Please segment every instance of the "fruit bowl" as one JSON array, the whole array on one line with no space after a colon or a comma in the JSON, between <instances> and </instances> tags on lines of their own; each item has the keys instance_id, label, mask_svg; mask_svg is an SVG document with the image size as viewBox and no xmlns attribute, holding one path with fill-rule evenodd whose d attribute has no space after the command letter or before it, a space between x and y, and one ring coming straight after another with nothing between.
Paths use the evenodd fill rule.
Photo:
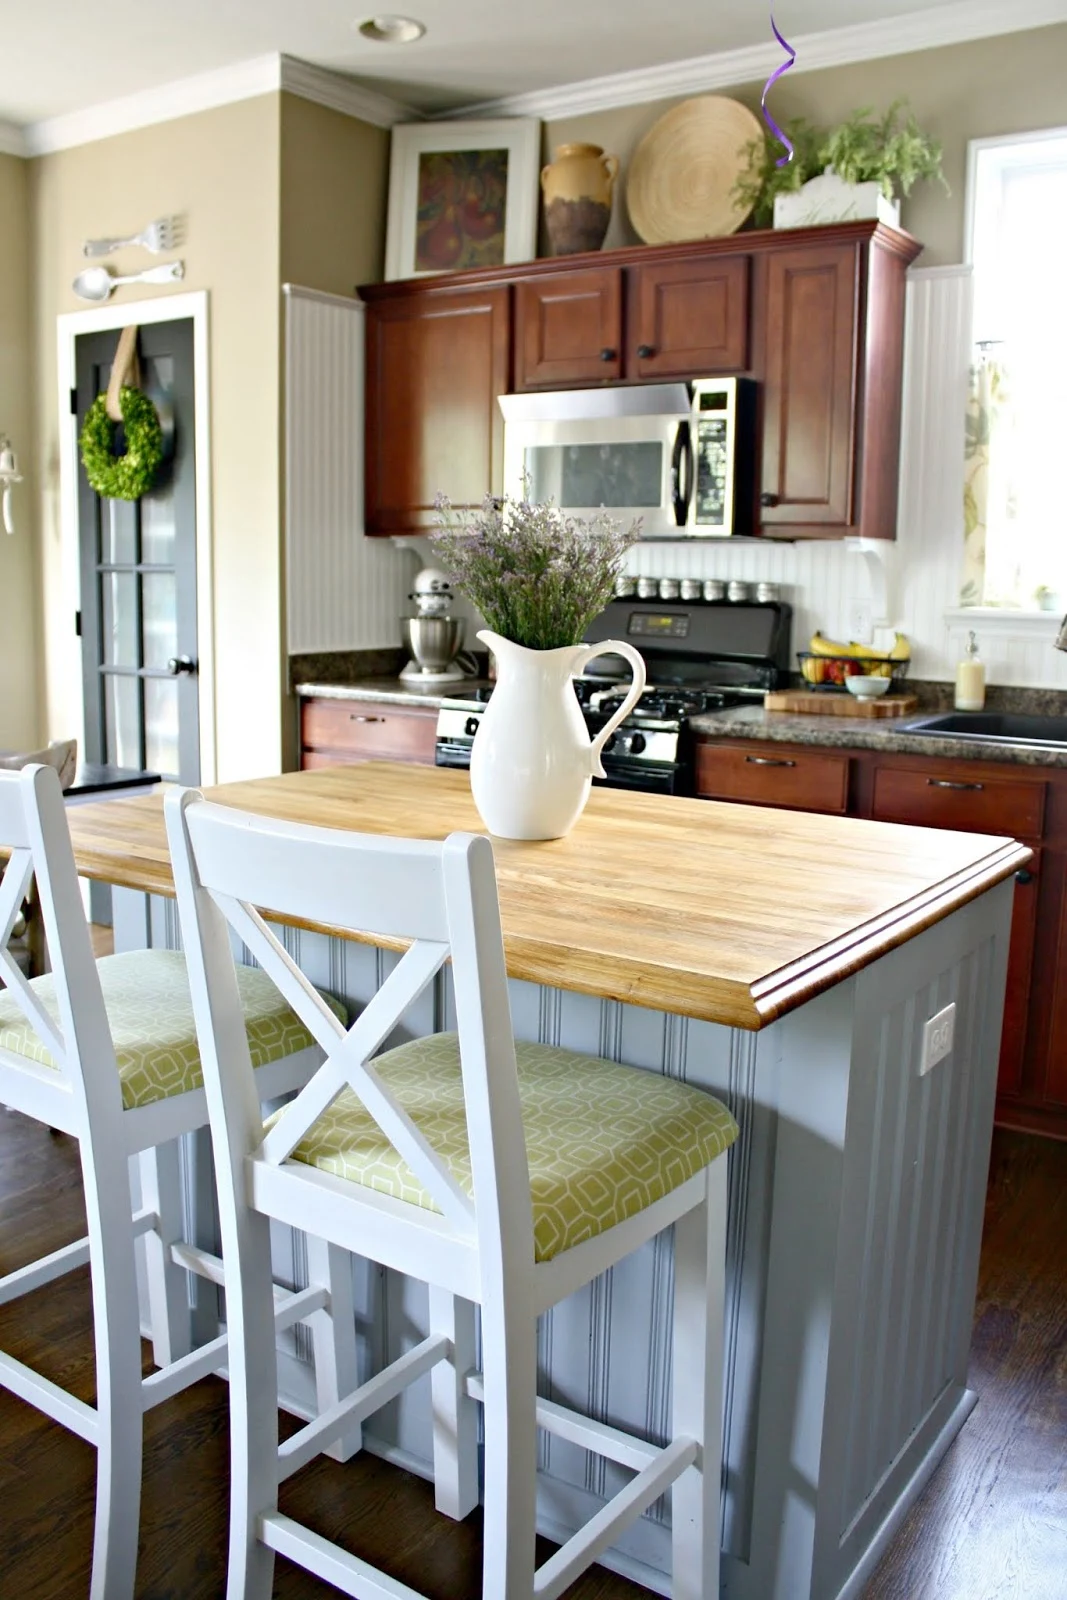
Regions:
<instances>
[{"instance_id":1,"label":"fruit bowl","mask_svg":"<svg viewBox=\"0 0 1067 1600\"><path fill-rule=\"evenodd\" d=\"M903 680L907 675L909 660L877 655L839 655L810 652L797 652L802 677L810 687L840 692L847 689L847 679L857 676L880 678L893 683Z\"/></svg>"}]
</instances>

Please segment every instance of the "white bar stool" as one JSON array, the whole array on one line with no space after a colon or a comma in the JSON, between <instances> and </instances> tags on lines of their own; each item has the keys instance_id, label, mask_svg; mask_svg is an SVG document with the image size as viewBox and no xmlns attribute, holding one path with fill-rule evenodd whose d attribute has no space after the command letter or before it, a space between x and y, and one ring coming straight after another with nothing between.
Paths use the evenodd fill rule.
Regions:
<instances>
[{"instance_id":1,"label":"white bar stool","mask_svg":"<svg viewBox=\"0 0 1067 1600\"><path fill-rule=\"evenodd\" d=\"M152 1161L155 1150L208 1123L184 957L174 953L145 951L93 960L59 782L52 767L29 766L16 773L0 772L0 841L12 850L0 888L0 1102L79 1140L88 1228L87 1237L0 1278L0 1304L5 1304L87 1263L91 1267L97 1390L95 1409L0 1351L0 1383L98 1448L97 1488L91 1600L132 1600L138 1543L143 1413L217 1368L227 1359L225 1335L191 1351L187 1272L222 1284L222 1261L182 1242L176 1169ZM296 1293L272 1289L267 1321L272 1333L311 1318L320 1410L328 1410L357 1380L350 1262L318 1244L312 1260L321 1286ZM239 983L246 1052L258 1062L252 1094L275 1098L305 1085L323 1058L313 1039L262 972L242 968ZM33 875L54 970L28 982L6 946ZM134 1248L138 1236L147 1244L155 1358L161 1369L142 1379ZM131 1216L128 1159L140 1154L144 1190L140 1212ZM359 1440L350 1433L336 1445L339 1459L346 1459Z\"/></svg>"},{"instance_id":2,"label":"white bar stool","mask_svg":"<svg viewBox=\"0 0 1067 1600\"><path fill-rule=\"evenodd\" d=\"M572 1052L513 1042L492 847L486 838L457 834L440 843L373 837L271 821L211 804L193 790L166 796L165 811L211 1117L230 1323L231 1505L228 1600L269 1600L276 1551L361 1600L422 1600L415 1592L278 1512L278 1484L425 1372L432 1372L435 1484L437 1509L462 1519L479 1501L476 1402L485 1407L483 1600L553 1600L670 1486L672 1490L674 1600L718 1600L726 1160L718 1159L737 1136L736 1123L719 1101L685 1085ZM278 1447L276 1352L270 1330L269 1222L273 1218L430 1284L429 1337ZM675 1231L673 1438L662 1449L536 1397L536 1329L538 1315L672 1224ZM322 1046L327 1059L306 1088L264 1128L240 1012L229 929L236 931ZM371 937L414 941L384 985L346 1032L267 928L256 906ZM592 1520L535 1571L536 1435L540 1427L631 1468L635 1476ZM414 1041L370 1059L450 956L459 1033ZM475 1306L481 1306L483 1370L475 1371Z\"/></svg>"}]
</instances>

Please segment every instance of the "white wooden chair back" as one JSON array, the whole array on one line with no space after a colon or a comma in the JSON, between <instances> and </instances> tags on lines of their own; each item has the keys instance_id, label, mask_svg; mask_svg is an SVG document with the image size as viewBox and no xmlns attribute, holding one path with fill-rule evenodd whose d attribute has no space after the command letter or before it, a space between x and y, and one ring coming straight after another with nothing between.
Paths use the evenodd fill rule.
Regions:
<instances>
[{"instance_id":1,"label":"white wooden chair back","mask_svg":"<svg viewBox=\"0 0 1067 1600\"><path fill-rule=\"evenodd\" d=\"M45 1115L70 1132L93 1135L104 1116L116 1126L122 1111L121 1088L110 1030L81 897L59 779L53 766L29 765L16 772L0 771L0 840L12 850L0 884L0 974L7 993L55 1061L55 1069L39 1065L20 1053L0 1049L0 1098L34 1115ZM20 969L7 946L33 876L55 982L58 1028ZM66 1101L67 1115L58 1115Z\"/></svg>"},{"instance_id":2,"label":"white wooden chair back","mask_svg":"<svg viewBox=\"0 0 1067 1600\"><path fill-rule=\"evenodd\" d=\"M483 1271L500 1272L506 1258L533 1267L532 1213L492 846L485 837L457 833L442 842L384 838L267 819L207 802L197 790L169 792L165 812L212 1126L224 1126L231 1180L241 1188L240 1162L254 1151L271 1164L281 1165L345 1086L351 1089L458 1233L476 1236ZM376 1072L371 1058L451 956L474 1194L473 1203ZM238 997L229 928L236 932L325 1052L325 1062L264 1137ZM412 941L401 961L349 1029L340 1023L271 932L258 909L381 941Z\"/></svg>"}]
</instances>

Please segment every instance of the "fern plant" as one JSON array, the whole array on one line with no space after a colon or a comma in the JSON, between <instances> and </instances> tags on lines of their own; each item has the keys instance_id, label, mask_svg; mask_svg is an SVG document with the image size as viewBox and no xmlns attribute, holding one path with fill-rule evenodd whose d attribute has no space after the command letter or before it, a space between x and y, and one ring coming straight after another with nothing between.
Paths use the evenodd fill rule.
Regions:
<instances>
[{"instance_id":1,"label":"fern plant","mask_svg":"<svg viewBox=\"0 0 1067 1600\"><path fill-rule=\"evenodd\" d=\"M908 101L900 99L894 101L881 118L876 117L872 107L856 112L826 136L822 149L823 164L830 166L843 181L850 183L878 182L887 200L909 195L916 181L935 179L948 189L942 170L942 146L920 130L913 112L905 110Z\"/></svg>"},{"instance_id":2,"label":"fern plant","mask_svg":"<svg viewBox=\"0 0 1067 1600\"><path fill-rule=\"evenodd\" d=\"M794 149L793 159L778 167L778 159L783 153L782 143L768 130L761 138L751 140L743 150L747 165L735 182L732 195L738 207L752 208L752 223L757 227L771 227L776 195L796 192L809 179L822 170L821 155L825 134L802 117L787 122L784 129Z\"/></svg>"}]
</instances>

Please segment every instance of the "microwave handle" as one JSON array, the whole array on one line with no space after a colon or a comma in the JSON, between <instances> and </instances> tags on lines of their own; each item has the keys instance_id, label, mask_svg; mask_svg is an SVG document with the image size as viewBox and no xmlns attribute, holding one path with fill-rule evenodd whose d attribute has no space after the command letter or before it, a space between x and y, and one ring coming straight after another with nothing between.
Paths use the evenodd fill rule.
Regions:
<instances>
[{"instance_id":1,"label":"microwave handle","mask_svg":"<svg viewBox=\"0 0 1067 1600\"><path fill-rule=\"evenodd\" d=\"M689 507L694 485L694 468L690 424L686 418L679 422L672 451L671 472L671 491L676 525L685 526L688 520ZM684 482L683 488L682 464L683 456L685 461Z\"/></svg>"}]
</instances>

